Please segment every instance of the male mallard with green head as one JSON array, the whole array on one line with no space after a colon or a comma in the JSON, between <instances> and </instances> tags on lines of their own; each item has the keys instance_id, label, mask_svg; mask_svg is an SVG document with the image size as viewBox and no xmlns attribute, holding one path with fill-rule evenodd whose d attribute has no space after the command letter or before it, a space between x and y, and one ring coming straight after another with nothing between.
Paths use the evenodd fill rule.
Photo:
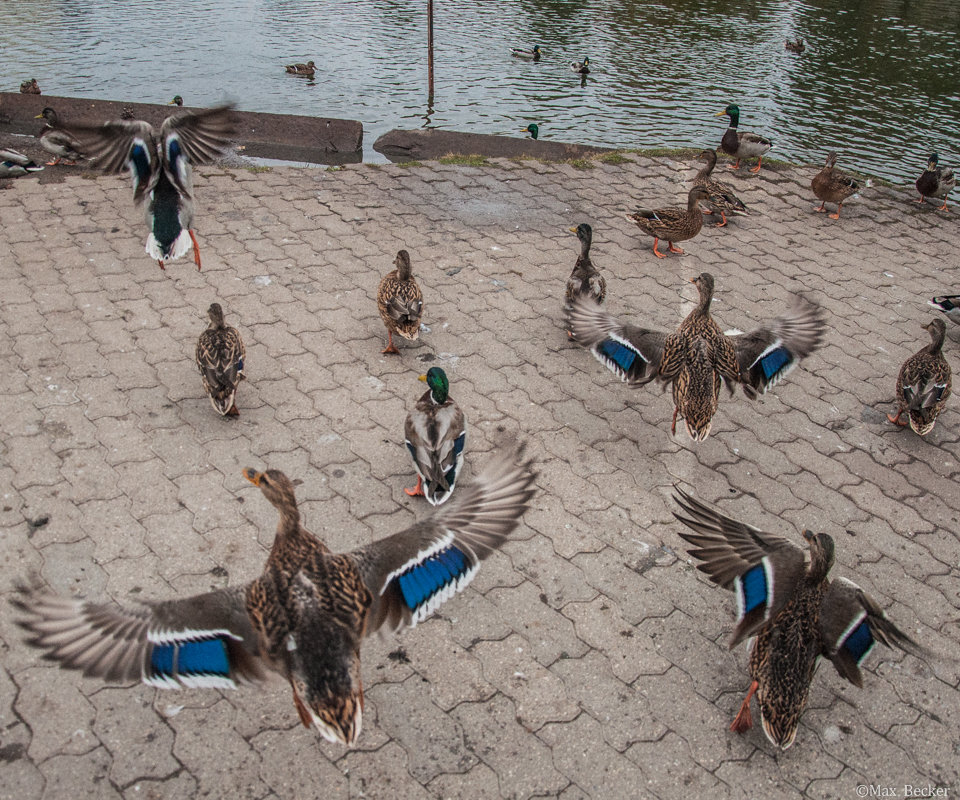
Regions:
<instances>
[{"instance_id":1,"label":"male mallard with green head","mask_svg":"<svg viewBox=\"0 0 960 800\"><path fill-rule=\"evenodd\" d=\"M800 718L807 704L810 686L821 656L831 661L841 677L862 689L861 664L877 642L917 654L924 651L888 618L876 602L851 580L827 577L835 559L835 542L827 533L802 532L811 556L807 563L803 550L786 539L735 520L675 487L674 499L684 513L673 515L691 531L678 534L693 546L688 553L703 563L697 565L713 582L736 593L738 615L737 624L730 646L754 636L750 659L750 684L747 696L730 728L741 734L751 727L750 701L755 693L759 702L763 729L771 744L786 751L795 741Z\"/></svg>"},{"instance_id":2,"label":"male mallard with green head","mask_svg":"<svg viewBox=\"0 0 960 800\"><path fill-rule=\"evenodd\" d=\"M947 197L956 185L956 181L953 170L939 165L939 157L937 153L932 153L929 157L927 167L915 183L920 196L918 203L922 203L926 197L944 200L938 210L948 210Z\"/></svg>"},{"instance_id":3,"label":"male mallard with green head","mask_svg":"<svg viewBox=\"0 0 960 800\"><path fill-rule=\"evenodd\" d=\"M722 111L717 113L716 116L729 116L730 123L721 140L721 150L737 159L736 164L730 167L734 169L739 168L741 159L758 157L758 165L749 171L756 173L761 169L763 155L772 148L771 140L757 134L738 130L740 110L736 104L730 104Z\"/></svg>"},{"instance_id":4,"label":"male mallard with green head","mask_svg":"<svg viewBox=\"0 0 960 800\"><path fill-rule=\"evenodd\" d=\"M64 128L57 113L53 108L45 107L41 113L35 119L45 119L45 125L39 137L39 143L43 149L55 156L54 160L47 162L49 166L58 165L64 158L71 166L84 157L77 138Z\"/></svg>"}]
</instances>

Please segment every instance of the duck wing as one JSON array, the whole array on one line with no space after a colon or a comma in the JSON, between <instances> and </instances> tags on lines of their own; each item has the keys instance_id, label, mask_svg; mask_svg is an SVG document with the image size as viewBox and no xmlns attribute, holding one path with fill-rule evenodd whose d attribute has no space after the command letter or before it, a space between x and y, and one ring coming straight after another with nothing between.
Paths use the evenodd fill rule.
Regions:
<instances>
[{"instance_id":1,"label":"duck wing","mask_svg":"<svg viewBox=\"0 0 960 800\"><path fill-rule=\"evenodd\" d=\"M233 112L234 104L226 104L210 108L180 113L168 117L161 126L160 135L164 168L172 182L181 193L189 196L192 192L189 177L189 165L210 163L225 152L236 129L236 122Z\"/></svg>"},{"instance_id":2,"label":"duck wing","mask_svg":"<svg viewBox=\"0 0 960 800\"><path fill-rule=\"evenodd\" d=\"M96 126L88 125L71 125L65 129L76 138L80 152L93 161L94 166L108 173L120 173L129 169L134 180L134 201L140 203L155 186L159 176L159 161L155 130L149 123L139 120L112 120Z\"/></svg>"},{"instance_id":3,"label":"duck wing","mask_svg":"<svg viewBox=\"0 0 960 800\"><path fill-rule=\"evenodd\" d=\"M813 352L820 346L826 327L821 306L800 296L795 296L791 305L786 312L769 323L745 335L728 338L733 344L740 367L742 385L747 396L754 399L782 380L800 360Z\"/></svg>"},{"instance_id":4,"label":"duck wing","mask_svg":"<svg viewBox=\"0 0 960 800\"><path fill-rule=\"evenodd\" d=\"M535 491L534 483L536 476L530 461L523 458L523 445L514 449L500 451L490 458L479 476L461 489L432 516L380 541L353 551L349 554L374 598L368 618L367 635L386 625L393 632L406 625L413 626L424 619L440 605L465 587L474 577L482 560L503 544L526 510Z\"/></svg>"},{"instance_id":5,"label":"duck wing","mask_svg":"<svg viewBox=\"0 0 960 800\"><path fill-rule=\"evenodd\" d=\"M862 688L862 677L859 666L877 642L919 655L925 651L919 645L891 621L877 603L856 584L844 578L839 578L831 582L821 601L819 618L823 655L833 663L841 677Z\"/></svg>"},{"instance_id":6,"label":"duck wing","mask_svg":"<svg viewBox=\"0 0 960 800\"><path fill-rule=\"evenodd\" d=\"M699 501L675 486L674 500L686 516L674 512L674 516L689 528L690 532L678 531L680 536L695 547L688 553L702 562L696 566L723 588L734 590L736 595L738 612L737 626L730 644L731 648L775 618L795 593L805 574L805 557L802 550L782 537L764 532L754 527L736 520Z\"/></svg>"},{"instance_id":7,"label":"duck wing","mask_svg":"<svg viewBox=\"0 0 960 800\"><path fill-rule=\"evenodd\" d=\"M621 323L598 304L594 298L586 296L575 297L567 312L567 325L576 341L591 352L597 360L625 381L634 386L646 384L656 377L662 361L667 335L661 332Z\"/></svg>"},{"instance_id":8,"label":"duck wing","mask_svg":"<svg viewBox=\"0 0 960 800\"><path fill-rule=\"evenodd\" d=\"M149 603L131 610L112 603L95 603L79 598L67 598L22 583L12 604L22 613L17 623L31 635L27 642L45 651L44 658L58 662L64 668L81 670L85 677L98 677L113 682L140 681L159 688L208 687L235 688L239 681L256 682L264 678L266 664L259 659L259 641L246 610L247 586L220 590L184 599Z\"/></svg>"}]
</instances>

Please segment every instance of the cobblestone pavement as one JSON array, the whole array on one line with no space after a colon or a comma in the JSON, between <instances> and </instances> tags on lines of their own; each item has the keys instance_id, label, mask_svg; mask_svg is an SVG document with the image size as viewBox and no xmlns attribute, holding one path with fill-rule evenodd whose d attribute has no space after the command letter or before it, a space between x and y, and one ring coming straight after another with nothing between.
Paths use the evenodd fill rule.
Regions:
<instances>
[{"instance_id":1,"label":"cobblestone pavement","mask_svg":"<svg viewBox=\"0 0 960 800\"><path fill-rule=\"evenodd\" d=\"M858 797L857 786L960 788L960 596L960 506L956 396L926 440L886 423L899 364L928 341L929 296L956 289L957 216L912 204L908 192L872 187L846 205L838 222L812 212L811 169L770 168L727 175L756 213L684 243L687 255L655 259L650 240L624 219L625 209L677 202L695 172L694 162L634 157L591 168L496 161L488 165L354 166L342 169L199 170L197 228L205 270L184 259L161 272L142 251L146 231L125 178L93 178L74 169L59 185L22 178L0 194L1 459L0 794L5 798L617 797ZM306 524L334 549L350 548L397 530L429 511L402 492L414 478L402 441L403 416L424 387L415 378L430 365L443 365L471 426L466 473L503 437L525 436L538 462L540 490L515 537L484 564L473 584L427 622L393 640L370 639L364 649L365 726L356 749L332 745L300 726L287 686L278 678L262 690L173 692L104 685L48 664L23 643L7 601L15 579L37 571L54 590L130 602L243 582L258 574L274 535L275 512L241 474L243 465L279 467L297 478ZM735 601L696 572L683 549L669 494L677 481L737 516L800 541L797 526L827 531L837 539L837 570L874 595L895 621L934 653L924 660L880 647L868 659L863 691L841 681L829 663L818 672L795 746L777 757L758 727L741 737L726 730L748 685L745 648L728 650ZM831 321L827 343L760 403L723 397L710 439L699 445L668 434L673 405L656 388L630 390L565 337L559 304L579 247L567 228L583 220L595 226L594 261L607 275L611 311L653 327L673 328L691 307L696 289L685 281L706 269L718 277L714 312L722 326L746 329L778 312L800 290L823 303ZM215 417L202 391L192 352L214 299L246 338L248 381L240 388L238 420ZM426 333L389 358L375 302L376 285L400 248L408 248L425 296ZM956 370L960 330L952 326L945 349Z\"/></svg>"}]
</instances>

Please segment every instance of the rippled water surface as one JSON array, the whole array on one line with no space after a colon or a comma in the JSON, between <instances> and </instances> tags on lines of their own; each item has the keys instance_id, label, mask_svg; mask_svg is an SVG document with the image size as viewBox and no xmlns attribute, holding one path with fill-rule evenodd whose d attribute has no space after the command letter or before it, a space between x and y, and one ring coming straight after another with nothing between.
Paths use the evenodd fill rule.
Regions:
<instances>
[{"instance_id":1,"label":"rippled water surface","mask_svg":"<svg viewBox=\"0 0 960 800\"><path fill-rule=\"evenodd\" d=\"M307 2L303 0L134 0L7 0L0 35L0 89L16 91L21 80L36 76L46 94L164 103L180 93L188 105L203 105L230 98L247 110L353 118L365 124L365 158L380 160L369 147L377 136L391 128L424 126L517 136L530 121L539 123L542 138L624 147L697 147L718 145L726 121L713 115L731 101L741 106L741 128L771 137L778 158L821 163L827 149L837 149L842 165L897 181L913 181L932 150L940 151L942 163L958 164L960 105L956 77L960 54L960 3L953 0L664 0L660 2L568 1L435 2L436 89L432 107L427 105L426 0L352 0L348 2ZM313 59L320 67L313 81L285 75L282 64ZM536 44L546 52L540 64L510 58L510 47ZM584 87L567 64L589 55L593 70ZM806 39L808 49L798 56L784 50L785 38Z\"/></svg>"}]
</instances>

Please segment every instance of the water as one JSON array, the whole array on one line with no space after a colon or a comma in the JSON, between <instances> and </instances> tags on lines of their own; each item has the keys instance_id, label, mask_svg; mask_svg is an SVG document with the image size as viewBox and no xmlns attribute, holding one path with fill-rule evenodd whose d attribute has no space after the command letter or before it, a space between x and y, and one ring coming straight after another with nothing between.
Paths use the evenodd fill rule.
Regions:
<instances>
[{"instance_id":1,"label":"water","mask_svg":"<svg viewBox=\"0 0 960 800\"><path fill-rule=\"evenodd\" d=\"M174 5L167 0L19 0L4 3L5 24L0 30L0 88L16 91L23 79L36 76L46 94L164 103L180 93L188 105L205 105L231 98L246 110L351 118L363 121L366 160L383 160L370 149L375 138L392 127L434 127L518 136L529 122L538 122L542 138L620 147L716 147L727 122L713 115L732 101L741 107L741 128L769 136L780 159L821 164L828 148L839 151L841 166L911 184L934 149L948 166L960 163L956 123L960 116L956 66L960 61L960 3L950 0L668 0L641 2L592 0L435 2L436 91L432 108L427 106L426 0L353 0L347 3L294 0L194 0ZM283 64L313 59L319 66L315 81L285 75ZM510 47L536 45L546 52L540 64L510 58ZM584 87L567 64L589 55L593 70ZM804 38L808 49L800 57L783 49L785 38Z\"/></svg>"}]
</instances>

